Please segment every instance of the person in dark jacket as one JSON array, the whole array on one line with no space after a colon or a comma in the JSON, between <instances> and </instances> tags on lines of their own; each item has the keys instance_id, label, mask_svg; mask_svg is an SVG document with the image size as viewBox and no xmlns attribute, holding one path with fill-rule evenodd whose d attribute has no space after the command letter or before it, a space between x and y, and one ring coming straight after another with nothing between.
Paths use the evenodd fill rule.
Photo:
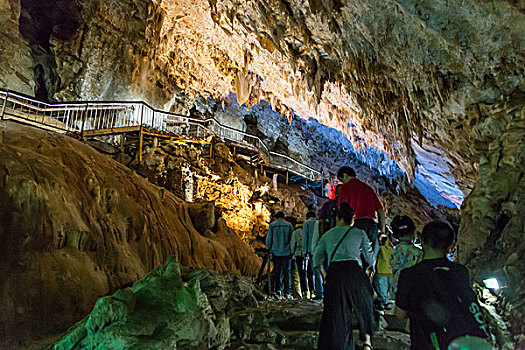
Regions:
<instances>
[{"instance_id":1,"label":"person in dark jacket","mask_svg":"<svg viewBox=\"0 0 525 350\"><path fill-rule=\"evenodd\" d=\"M291 276L291 260L292 256L291 247L291 240L293 232L293 225L284 220L285 216L283 212L278 212L275 217L277 219L269 225L268 234L266 240L266 245L272 255L272 259L274 267L273 272L275 281L276 291L277 294L282 295L283 290L286 297L291 298L291 286L290 282Z\"/></svg>"},{"instance_id":2,"label":"person in dark jacket","mask_svg":"<svg viewBox=\"0 0 525 350\"><path fill-rule=\"evenodd\" d=\"M451 227L443 222L435 221L425 225L421 236L423 248L423 260L417 264L401 271L396 298L396 316L401 319L410 318L411 350L424 350L445 349L449 348L450 343L467 335L479 338L480 342L489 337L489 330L475 293L472 289L469 273L465 266L449 261L446 256L456 237Z\"/></svg>"}]
</instances>

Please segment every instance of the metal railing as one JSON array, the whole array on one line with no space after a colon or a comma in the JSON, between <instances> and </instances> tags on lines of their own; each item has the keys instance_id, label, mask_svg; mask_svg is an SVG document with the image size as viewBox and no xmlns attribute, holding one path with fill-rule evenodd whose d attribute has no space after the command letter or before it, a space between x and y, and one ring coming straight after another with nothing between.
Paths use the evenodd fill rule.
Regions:
<instances>
[{"instance_id":1,"label":"metal railing","mask_svg":"<svg viewBox=\"0 0 525 350\"><path fill-rule=\"evenodd\" d=\"M204 138L213 135L225 141L259 152L269 164L290 171L310 180L315 181L321 178L320 172L286 155L271 151L265 143L258 137L234 128L223 125L213 118L205 119L198 119L154 109L144 102L85 102L47 103L19 93L0 89L1 119L10 119L19 120L46 129L58 132L79 134L100 132L113 133L127 131L141 126L157 131L177 135L185 135L197 138Z\"/></svg>"}]
</instances>

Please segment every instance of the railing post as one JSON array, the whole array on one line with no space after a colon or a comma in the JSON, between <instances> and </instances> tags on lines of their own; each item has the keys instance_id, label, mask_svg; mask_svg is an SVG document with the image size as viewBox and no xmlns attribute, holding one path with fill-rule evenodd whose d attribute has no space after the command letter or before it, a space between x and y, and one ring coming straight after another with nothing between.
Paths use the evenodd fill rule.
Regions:
<instances>
[{"instance_id":1,"label":"railing post","mask_svg":"<svg viewBox=\"0 0 525 350\"><path fill-rule=\"evenodd\" d=\"M156 112L157 111L153 110L152 117L152 124L151 126L152 130L155 129L155 118Z\"/></svg>"},{"instance_id":2,"label":"railing post","mask_svg":"<svg viewBox=\"0 0 525 350\"><path fill-rule=\"evenodd\" d=\"M3 104L1 116L1 120L4 120L5 111L8 98L9 94L9 92L7 92L5 96L5 98Z\"/></svg>"},{"instance_id":3,"label":"railing post","mask_svg":"<svg viewBox=\"0 0 525 350\"><path fill-rule=\"evenodd\" d=\"M84 138L84 128L87 116L88 104L87 102L85 107L82 119L81 129L80 138L82 141Z\"/></svg>"},{"instance_id":4,"label":"railing post","mask_svg":"<svg viewBox=\"0 0 525 350\"><path fill-rule=\"evenodd\" d=\"M144 107L144 104L141 104L141 109L140 122L140 126L144 125L143 124Z\"/></svg>"},{"instance_id":5,"label":"railing post","mask_svg":"<svg viewBox=\"0 0 525 350\"><path fill-rule=\"evenodd\" d=\"M139 156L139 163L143 162L142 161L142 157L143 139L143 122L144 108L144 104L141 104L141 115L139 131L139 150L138 148Z\"/></svg>"}]
</instances>

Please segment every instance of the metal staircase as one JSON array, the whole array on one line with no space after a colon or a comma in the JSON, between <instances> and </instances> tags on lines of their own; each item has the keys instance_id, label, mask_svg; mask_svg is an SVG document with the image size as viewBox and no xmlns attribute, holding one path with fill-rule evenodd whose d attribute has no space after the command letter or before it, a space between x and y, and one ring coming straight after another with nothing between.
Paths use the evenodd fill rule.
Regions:
<instances>
[{"instance_id":1,"label":"metal staircase","mask_svg":"<svg viewBox=\"0 0 525 350\"><path fill-rule=\"evenodd\" d=\"M321 179L320 172L286 155L271 151L263 141L258 137L221 124L213 118L205 119L197 119L155 109L143 102L85 102L47 103L19 93L0 89L1 120L9 119L59 133L65 133L76 136L82 139L90 136L107 135L134 132L139 132L142 140L142 134L156 136L175 137L186 136L199 139L205 139L212 135L231 145L248 149L256 152L258 161L275 168L285 170L311 181L317 181Z\"/></svg>"}]
</instances>

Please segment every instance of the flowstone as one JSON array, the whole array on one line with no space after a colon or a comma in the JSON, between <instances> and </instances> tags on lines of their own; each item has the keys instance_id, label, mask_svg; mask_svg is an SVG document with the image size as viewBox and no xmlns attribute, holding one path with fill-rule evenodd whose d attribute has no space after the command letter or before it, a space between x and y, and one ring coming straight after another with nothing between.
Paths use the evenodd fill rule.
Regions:
<instances>
[{"instance_id":1,"label":"flowstone","mask_svg":"<svg viewBox=\"0 0 525 350\"><path fill-rule=\"evenodd\" d=\"M230 330L229 317L237 305L257 306L256 293L251 285L240 277L228 273L220 274L201 269L197 270L184 269L182 273L180 266L171 255L166 264L154 270L128 288L119 290L112 295L103 297L98 300L91 314L70 329L67 335L63 336L54 347L55 350L78 349L160 349L190 348L194 349L225 348L230 339Z\"/></svg>"}]
</instances>

